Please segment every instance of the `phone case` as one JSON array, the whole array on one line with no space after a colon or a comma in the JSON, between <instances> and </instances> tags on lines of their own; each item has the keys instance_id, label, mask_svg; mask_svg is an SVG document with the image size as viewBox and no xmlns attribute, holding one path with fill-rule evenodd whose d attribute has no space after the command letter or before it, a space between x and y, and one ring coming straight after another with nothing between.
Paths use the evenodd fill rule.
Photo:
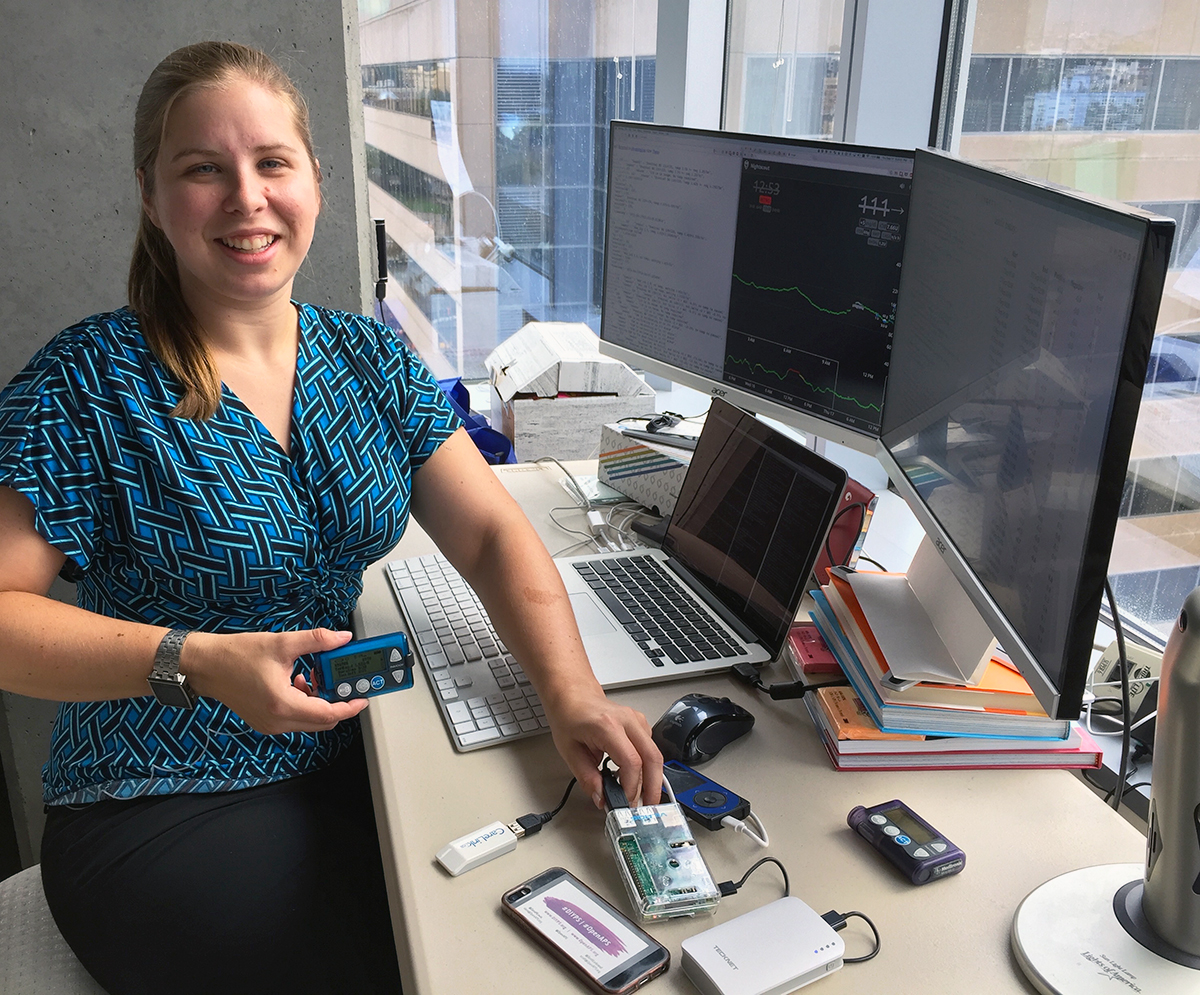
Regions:
<instances>
[{"instance_id":1,"label":"phone case","mask_svg":"<svg viewBox=\"0 0 1200 995\"><path fill-rule=\"evenodd\" d=\"M502 911L526 934L567 968L591 990L602 995L626 995L667 971L670 963L670 951L573 875L561 868L552 868L506 891L501 900ZM508 895L521 888L529 886L537 882L539 886L552 871L569 880L585 894L632 932L645 939L653 949L661 950L664 956L660 964L630 980L618 988L603 985L589 974L571 957L518 913L508 901Z\"/></svg>"}]
</instances>

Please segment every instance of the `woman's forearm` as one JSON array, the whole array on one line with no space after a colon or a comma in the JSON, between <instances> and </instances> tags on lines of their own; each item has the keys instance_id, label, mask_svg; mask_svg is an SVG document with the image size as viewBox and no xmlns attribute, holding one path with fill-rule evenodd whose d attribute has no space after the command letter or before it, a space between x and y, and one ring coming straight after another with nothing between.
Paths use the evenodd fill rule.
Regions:
<instances>
[{"instance_id":1,"label":"woman's forearm","mask_svg":"<svg viewBox=\"0 0 1200 995\"><path fill-rule=\"evenodd\" d=\"M152 668L155 651L167 628L112 619L46 597L19 591L0 591L0 688L27 696L60 701L107 700L148 694L146 679Z\"/></svg>"}]
</instances>

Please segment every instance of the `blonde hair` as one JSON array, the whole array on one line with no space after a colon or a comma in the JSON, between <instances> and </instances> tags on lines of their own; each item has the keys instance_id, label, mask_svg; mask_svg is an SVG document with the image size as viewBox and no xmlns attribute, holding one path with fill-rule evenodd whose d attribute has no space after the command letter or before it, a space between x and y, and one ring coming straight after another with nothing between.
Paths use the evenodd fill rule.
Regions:
<instances>
[{"instance_id":1,"label":"blonde hair","mask_svg":"<svg viewBox=\"0 0 1200 995\"><path fill-rule=\"evenodd\" d=\"M174 249L162 231L150 221L143 205L129 269L128 298L150 348L163 365L183 385L183 396L171 414L179 417L206 420L215 413L221 401L221 380L194 314L183 299ZM238 79L258 84L290 102L295 126L320 182L320 174L313 148L307 104L291 79L271 57L261 51L233 42L202 42L178 49L161 61L148 78L139 96L134 123L134 166L141 176L145 196L153 194L155 165L172 105L183 96L198 89L223 87Z\"/></svg>"}]
</instances>

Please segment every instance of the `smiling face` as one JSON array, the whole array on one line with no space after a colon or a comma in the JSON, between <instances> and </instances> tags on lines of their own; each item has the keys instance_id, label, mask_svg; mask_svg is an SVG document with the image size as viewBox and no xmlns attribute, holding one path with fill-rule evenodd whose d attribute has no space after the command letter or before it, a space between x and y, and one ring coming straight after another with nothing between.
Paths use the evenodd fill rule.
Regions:
<instances>
[{"instance_id":1,"label":"smiling face","mask_svg":"<svg viewBox=\"0 0 1200 995\"><path fill-rule=\"evenodd\" d=\"M289 300L293 279L309 249L320 202L317 177L288 99L256 83L240 79L223 86L197 89L182 95L170 109L150 183L140 174L144 210L152 223L161 229L174 250L184 299L197 315L215 306L240 310Z\"/></svg>"}]
</instances>

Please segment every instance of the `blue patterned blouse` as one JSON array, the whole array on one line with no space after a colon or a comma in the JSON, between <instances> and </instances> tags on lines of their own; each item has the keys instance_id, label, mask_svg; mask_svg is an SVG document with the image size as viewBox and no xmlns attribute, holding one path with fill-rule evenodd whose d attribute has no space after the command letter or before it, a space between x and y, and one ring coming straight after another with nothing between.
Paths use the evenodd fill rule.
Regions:
<instances>
[{"instance_id":1,"label":"blue patterned blouse","mask_svg":"<svg viewBox=\"0 0 1200 995\"><path fill-rule=\"evenodd\" d=\"M206 422L169 417L180 396L179 385L153 357L130 310L96 315L58 334L0 394L0 483L21 492L34 504L36 529L80 569L76 602L86 610L131 621L209 631L285 631L318 626L343 627L362 590L362 570L398 542L408 519L411 476L460 423L429 373L386 326L359 315L299 304L300 336L289 457L259 420L226 388L216 415ZM51 756L43 771L45 801L53 805L109 798L235 789L271 781L325 766L353 736L357 722L345 722L326 733L258 734L220 702L204 697L193 711L162 706L151 696L120 700L61 704L53 732Z\"/></svg>"}]
</instances>

